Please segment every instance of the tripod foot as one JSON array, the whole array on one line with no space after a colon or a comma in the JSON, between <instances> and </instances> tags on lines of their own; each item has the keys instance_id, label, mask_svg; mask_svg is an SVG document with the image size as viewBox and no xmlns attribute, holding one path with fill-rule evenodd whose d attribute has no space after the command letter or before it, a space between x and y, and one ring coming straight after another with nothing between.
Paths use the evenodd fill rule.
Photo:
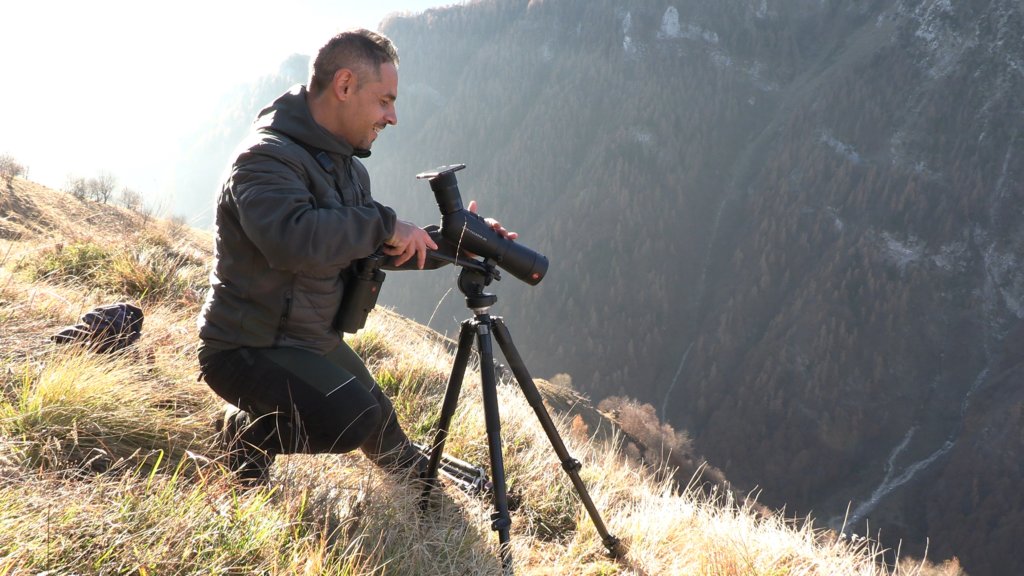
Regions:
<instances>
[{"instance_id":1,"label":"tripod foot","mask_svg":"<svg viewBox=\"0 0 1024 576\"><path fill-rule=\"evenodd\" d=\"M622 559L628 554L628 547L622 540L612 535L602 539L603 544L613 559Z\"/></svg>"}]
</instances>

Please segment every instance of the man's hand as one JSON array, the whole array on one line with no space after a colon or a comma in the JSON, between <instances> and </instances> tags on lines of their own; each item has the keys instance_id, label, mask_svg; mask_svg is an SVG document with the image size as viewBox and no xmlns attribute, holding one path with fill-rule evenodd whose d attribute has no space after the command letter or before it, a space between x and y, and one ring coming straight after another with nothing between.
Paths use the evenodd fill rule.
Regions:
<instances>
[{"instance_id":1,"label":"man's hand","mask_svg":"<svg viewBox=\"0 0 1024 576\"><path fill-rule=\"evenodd\" d=\"M427 250L437 250L437 246L426 231L408 222L396 220L394 235L384 243L383 253L395 257L393 265L398 267L416 255L417 261L417 268L422 269L426 263Z\"/></svg>"},{"instance_id":2,"label":"man's hand","mask_svg":"<svg viewBox=\"0 0 1024 576\"><path fill-rule=\"evenodd\" d=\"M496 232L501 236L509 239L510 240L514 240L518 238L518 234L515 232L509 232L496 220L492 218L485 218L484 221ZM468 207L469 212L476 214L477 212L477 204L475 200L471 200Z\"/></svg>"}]
</instances>

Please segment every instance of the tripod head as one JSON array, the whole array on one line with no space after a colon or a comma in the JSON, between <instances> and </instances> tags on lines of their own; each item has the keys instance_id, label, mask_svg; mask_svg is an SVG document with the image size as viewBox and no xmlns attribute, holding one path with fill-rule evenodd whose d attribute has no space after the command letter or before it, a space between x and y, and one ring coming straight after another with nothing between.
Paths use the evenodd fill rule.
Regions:
<instances>
[{"instance_id":1,"label":"tripod head","mask_svg":"<svg viewBox=\"0 0 1024 576\"><path fill-rule=\"evenodd\" d=\"M428 258L439 260L451 263L462 268L457 284L460 290L466 298L467 307L474 310L489 307L495 303L497 299L496 295L485 293L484 288L494 280L500 280L500 273L493 261L488 258L481 260L469 258L464 255L457 255L453 256L437 251L428 250Z\"/></svg>"},{"instance_id":2,"label":"tripod head","mask_svg":"<svg viewBox=\"0 0 1024 576\"><path fill-rule=\"evenodd\" d=\"M496 295L485 293L483 289L493 281L502 279L500 272L495 261L489 258L479 260L469 257L466 253L453 250L447 252L427 250L428 259L451 263L462 268L457 284L460 290L466 298L467 307L473 310L488 308L494 304L497 299ZM451 248L450 244L446 245L441 243L448 242L441 237L438 241L440 245Z\"/></svg>"},{"instance_id":3,"label":"tripod head","mask_svg":"<svg viewBox=\"0 0 1024 576\"><path fill-rule=\"evenodd\" d=\"M497 302L497 295L484 292L484 288L489 285L491 281L498 278L496 266L488 260L481 261L479 267L463 267L458 280L458 286L461 292L465 295L467 307L475 311L485 310Z\"/></svg>"}]
</instances>

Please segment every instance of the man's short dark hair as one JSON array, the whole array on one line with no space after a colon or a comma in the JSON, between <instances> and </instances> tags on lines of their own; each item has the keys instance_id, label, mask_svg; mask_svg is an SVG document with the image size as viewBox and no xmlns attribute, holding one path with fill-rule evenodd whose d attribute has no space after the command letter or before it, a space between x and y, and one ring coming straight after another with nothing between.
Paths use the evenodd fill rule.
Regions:
<instances>
[{"instance_id":1,"label":"man's short dark hair","mask_svg":"<svg viewBox=\"0 0 1024 576\"><path fill-rule=\"evenodd\" d=\"M362 72L373 72L379 78L380 65L390 63L398 67L399 61L397 51L390 39L382 34L365 29L355 29L340 33L329 40L318 52L313 64L310 82L310 90L314 93L320 93L329 86L338 70L347 68Z\"/></svg>"}]
</instances>

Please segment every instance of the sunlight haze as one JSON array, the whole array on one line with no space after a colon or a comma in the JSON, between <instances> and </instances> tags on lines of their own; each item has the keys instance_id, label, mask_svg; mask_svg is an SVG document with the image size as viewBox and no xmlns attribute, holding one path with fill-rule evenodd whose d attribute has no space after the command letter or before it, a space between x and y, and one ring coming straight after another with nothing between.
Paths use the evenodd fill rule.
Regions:
<instances>
[{"instance_id":1,"label":"sunlight haze","mask_svg":"<svg viewBox=\"0 0 1024 576\"><path fill-rule=\"evenodd\" d=\"M161 203L160 197L174 194L167 187L161 159L173 154L179 137L194 126L194 118L202 118L222 92L234 85L273 71L292 53L311 54L332 34L354 26L375 29L388 13L419 13L429 8L458 2L438 0L393 0L374 2L302 0L286 3L259 1L202 2L191 0L159 5L119 0L83 3L43 1L15 3L5 9L5 31L0 36L0 49L5 56L0 83L4 100L0 115L0 154L9 154L28 167L28 178L53 187L62 188L69 175L92 177L103 171L115 175L119 184L143 193L151 204ZM128 173L144 173L150 176L128 180Z\"/></svg>"}]
</instances>

